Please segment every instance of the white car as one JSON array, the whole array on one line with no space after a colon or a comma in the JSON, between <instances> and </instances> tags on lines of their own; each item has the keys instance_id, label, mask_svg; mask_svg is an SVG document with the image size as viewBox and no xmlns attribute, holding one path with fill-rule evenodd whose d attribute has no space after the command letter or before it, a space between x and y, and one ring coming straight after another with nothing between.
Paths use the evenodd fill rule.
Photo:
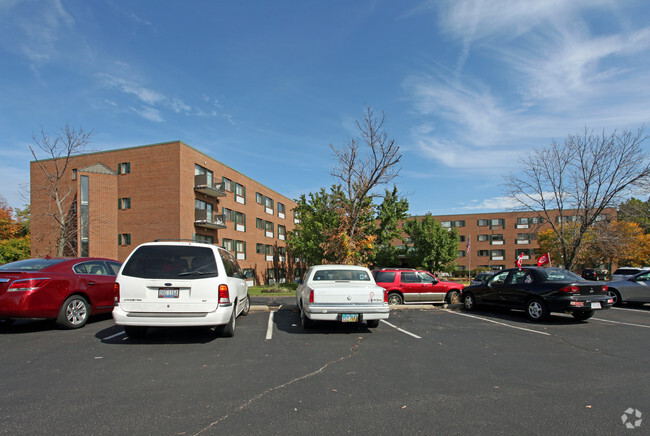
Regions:
<instances>
[{"instance_id":1,"label":"white car","mask_svg":"<svg viewBox=\"0 0 650 436\"><path fill-rule=\"evenodd\" d=\"M247 283L235 258L231 253L215 245L190 242L153 242L140 245L127 258L117 276L115 287L115 305L112 314L116 324L124 326L126 334L131 337L140 337L144 335L148 327L215 326L220 335L230 337L234 335L237 315L246 315L250 308Z\"/></svg>"},{"instance_id":2,"label":"white car","mask_svg":"<svg viewBox=\"0 0 650 436\"><path fill-rule=\"evenodd\" d=\"M317 265L309 268L298 286L296 293L296 300L301 316L302 328L311 328L314 320L349 322L366 322L369 327L377 327L380 319L388 319L390 311L385 289L377 285L369 269L360 266L340 265Z\"/></svg>"}]
</instances>

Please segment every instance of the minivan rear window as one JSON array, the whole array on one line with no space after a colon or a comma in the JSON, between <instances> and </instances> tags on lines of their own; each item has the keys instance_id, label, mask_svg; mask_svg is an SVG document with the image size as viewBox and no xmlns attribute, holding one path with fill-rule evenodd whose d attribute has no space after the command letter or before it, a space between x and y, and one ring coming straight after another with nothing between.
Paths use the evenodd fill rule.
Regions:
<instances>
[{"instance_id":1,"label":"minivan rear window","mask_svg":"<svg viewBox=\"0 0 650 436\"><path fill-rule=\"evenodd\" d=\"M205 247L170 245L147 245L138 247L128 260L121 275L143 278L172 279L194 279L218 276L218 272L213 250Z\"/></svg>"}]
</instances>

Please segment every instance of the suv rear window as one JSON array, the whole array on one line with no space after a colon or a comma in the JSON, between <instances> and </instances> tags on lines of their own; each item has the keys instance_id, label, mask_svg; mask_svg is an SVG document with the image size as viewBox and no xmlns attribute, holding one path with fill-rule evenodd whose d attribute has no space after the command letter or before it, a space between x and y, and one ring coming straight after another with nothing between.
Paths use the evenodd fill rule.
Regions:
<instances>
[{"instance_id":1,"label":"suv rear window","mask_svg":"<svg viewBox=\"0 0 650 436\"><path fill-rule=\"evenodd\" d=\"M217 276L218 274L213 250L205 247L170 245L149 245L139 247L129 259L122 272L122 275L142 278L175 279L179 278L194 279Z\"/></svg>"},{"instance_id":2,"label":"suv rear window","mask_svg":"<svg viewBox=\"0 0 650 436\"><path fill-rule=\"evenodd\" d=\"M612 274L617 275L633 275L638 273L641 272L641 269L635 268L619 268Z\"/></svg>"},{"instance_id":3,"label":"suv rear window","mask_svg":"<svg viewBox=\"0 0 650 436\"><path fill-rule=\"evenodd\" d=\"M375 278L376 282L387 283L393 283L395 279L395 272L384 271L380 271L376 273L376 277Z\"/></svg>"}]
</instances>

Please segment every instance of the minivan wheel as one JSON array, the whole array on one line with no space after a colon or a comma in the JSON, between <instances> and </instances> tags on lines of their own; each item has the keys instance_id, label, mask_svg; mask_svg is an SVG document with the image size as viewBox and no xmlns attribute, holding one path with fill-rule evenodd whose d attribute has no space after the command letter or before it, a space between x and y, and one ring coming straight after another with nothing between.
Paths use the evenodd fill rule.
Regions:
<instances>
[{"instance_id":1,"label":"minivan wheel","mask_svg":"<svg viewBox=\"0 0 650 436\"><path fill-rule=\"evenodd\" d=\"M146 335L147 329L147 327L139 326L124 326L124 330L126 335L131 338L136 339L142 338Z\"/></svg>"},{"instance_id":2,"label":"minivan wheel","mask_svg":"<svg viewBox=\"0 0 650 436\"><path fill-rule=\"evenodd\" d=\"M72 295L65 300L60 309L56 322L58 327L66 329L74 329L83 327L85 325L90 314L90 306L87 300L83 297L79 295Z\"/></svg>"},{"instance_id":3,"label":"minivan wheel","mask_svg":"<svg viewBox=\"0 0 650 436\"><path fill-rule=\"evenodd\" d=\"M225 337L233 337L235 332L236 319L236 315L234 307L229 321L226 325L219 326L217 330L220 336Z\"/></svg>"}]
</instances>

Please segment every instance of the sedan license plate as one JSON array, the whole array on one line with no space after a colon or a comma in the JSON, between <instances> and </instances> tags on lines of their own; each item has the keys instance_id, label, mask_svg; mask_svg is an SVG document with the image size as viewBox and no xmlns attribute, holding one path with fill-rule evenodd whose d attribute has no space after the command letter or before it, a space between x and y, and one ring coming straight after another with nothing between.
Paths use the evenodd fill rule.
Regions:
<instances>
[{"instance_id":1,"label":"sedan license plate","mask_svg":"<svg viewBox=\"0 0 650 436\"><path fill-rule=\"evenodd\" d=\"M159 288L158 297L159 298L179 298L179 288Z\"/></svg>"},{"instance_id":2,"label":"sedan license plate","mask_svg":"<svg viewBox=\"0 0 650 436\"><path fill-rule=\"evenodd\" d=\"M357 314L342 314L341 317L341 321L344 322L358 322L359 318L359 315Z\"/></svg>"},{"instance_id":3,"label":"sedan license plate","mask_svg":"<svg viewBox=\"0 0 650 436\"><path fill-rule=\"evenodd\" d=\"M591 303L591 309L601 309L602 307L600 302L595 302Z\"/></svg>"}]
</instances>

